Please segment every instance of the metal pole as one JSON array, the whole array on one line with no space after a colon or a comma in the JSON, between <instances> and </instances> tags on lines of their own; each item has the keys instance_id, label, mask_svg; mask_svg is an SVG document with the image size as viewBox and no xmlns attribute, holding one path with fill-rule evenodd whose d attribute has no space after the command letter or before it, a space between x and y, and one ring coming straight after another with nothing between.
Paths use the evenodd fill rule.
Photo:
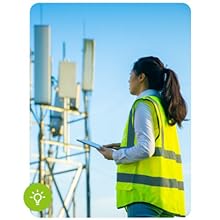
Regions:
<instances>
[{"instance_id":1,"label":"metal pole","mask_svg":"<svg viewBox=\"0 0 220 220\"><path fill-rule=\"evenodd\" d=\"M91 217L90 206L90 173L90 146L88 145L84 145L85 149L85 153L86 171L86 183L87 201L87 217ZM86 117L85 118L85 139L90 139L89 135L88 118L88 106L89 102L88 97L89 99L87 91L83 91L84 99L84 105Z\"/></svg>"},{"instance_id":2,"label":"metal pole","mask_svg":"<svg viewBox=\"0 0 220 220\"><path fill-rule=\"evenodd\" d=\"M75 191L73 192L72 201L73 213L73 217L76 217L76 208L75 195Z\"/></svg>"},{"instance_id":3,"label":"metal pole","mask_svg":"<svg viewBox=\"0 0 220 220\"><path fill-rule=\"evenodd\" d=\"M43 141L44 135L44 127L43 114L43 110L41 106L40 107L40 119L39 134L38 139L39 137L39 183L44 183L44 160L43 162L44 154L44 145L42 139ZM40 216L42 219L43 215L43 211L40 212Z\"/></svg>"},{"instance_id":4,"label":"metal pole","mask_svg":"<svg viewBox=\"0 0 220 220\"><path fill-rule=\"evenodd\" d=\"M44 146L43 142L44 134L44 126L43 115L43 111L40 105L40 118L39 135L39 162L40 160L39 169L39 183L44 183L44 160L43 162L44 154Z\"/></svg>"},{"instance_id":5,"label":"metal pole","mask_svg":"<svg viewBox=\"0 0 220 220\"><path fill-rule=\"evenodd\" d=\"M53 193L52 189L53 179L50 174L49 176L48 174L48 177L45 173L45 180L46 180L49 187L52 193ZM53 217L53 197L52 200L51 204L48 208L48 216L49 218ZM53 145L49 145L48 156L49 158L53 157ZM54 162L51 166L52 168L51 167L52 171L53 171L55 164ZM50 132L49 137L51 140L51 134ZM47 165L50 166L50 164Z\"/></svg>"},{"instance_id":6,"label":"metal pole","mask_svg":"<svg viewBox=\"0 0 220 220\"><path fill-rule=\"evenodd\" d=\"M63 139L64 145L64 150L67 156L68 152L69 154L68 150L68 146L67 146L69 142L69 136L68 132L69 134L68 129L69 129L68 126L68 106L69 98L64 97L64 106L63 119L64 135L63 133L64 141Z\"/></svg>"},{"instance_id":7,"label":"metal pole","mask_svg":"<svg viewBox=\"0 0 220 220\"><path fill-rule=\"evenodd\" d=\"M63 62L65 60L66 56L66 46L65 42L63 42L62 49L62 56Z\"/></svg>"}]
</instances>

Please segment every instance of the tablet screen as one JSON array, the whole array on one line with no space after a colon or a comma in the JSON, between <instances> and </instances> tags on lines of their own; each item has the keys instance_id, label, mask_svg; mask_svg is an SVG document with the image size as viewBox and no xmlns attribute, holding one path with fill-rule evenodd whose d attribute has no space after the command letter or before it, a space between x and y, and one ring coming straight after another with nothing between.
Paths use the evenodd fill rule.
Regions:
<instances>
[{"instance_id":1,"label":"tablet screen","mask_svg":"<svg viewBox=\"0 0 220 220\"><path fill-rule=\"evenodd\" d=\"M80 143L88 144L88 145L97 149L100 149L101 147L102 146L98 144L88 140L81 140L77 139L77 141L82 142Z\"/></svg>"}]
</instances>

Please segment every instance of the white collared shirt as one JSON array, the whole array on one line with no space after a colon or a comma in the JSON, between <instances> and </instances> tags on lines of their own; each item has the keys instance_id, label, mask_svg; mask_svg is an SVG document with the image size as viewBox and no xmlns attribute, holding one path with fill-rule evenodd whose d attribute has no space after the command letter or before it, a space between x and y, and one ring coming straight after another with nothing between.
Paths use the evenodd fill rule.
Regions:
<instances>
[{"instance_id":1,"label":"white collared shirt","mask_svg":"<svg viewBox=\"0 0 220 220\"><path fill-rule=\"evenodd\" d=\"M137 105L135 112L134 122L134 126L135 134L137 138L137 144L134 146L127 148L122 148L116 151L113 151L112 157L116 164L121 164L130 163L144 159L153 155L155 150L155 139L153 123L152 116L149 108L145 103L141 102L140 101ZM144 96L160 96L158 92L158 91L150 89L144 91L136 98L138 99Z\"/></svg>"}]
</instances>

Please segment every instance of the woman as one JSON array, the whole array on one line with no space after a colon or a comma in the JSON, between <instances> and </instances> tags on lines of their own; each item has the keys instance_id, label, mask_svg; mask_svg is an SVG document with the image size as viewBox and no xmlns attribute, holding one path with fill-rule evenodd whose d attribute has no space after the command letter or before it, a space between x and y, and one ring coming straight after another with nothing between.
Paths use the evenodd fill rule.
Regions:
<instances>
[{"instance_id":1,"label":"woman","mask_svg":"<svg viewBox=\"0 0 220 220\"><path fill-rule=\"evenodd\" d=\"M104 145L100 151L106 159L113 160L117 163L117 183L116 187L117 195L117 208L125 207L127 211L128 217L162 217L185 216L184 192L181 155L176 126L181 127L182 121L185 119L187 111L185 102L180 92L180 88L178 80L173 70L166 68L159 58L150 56L139 59L134 65L130 75L129 83L130 94L138 96L133 104L125 127L123 137L120 144L114 144Z\"/></svg>"}]
</instances>

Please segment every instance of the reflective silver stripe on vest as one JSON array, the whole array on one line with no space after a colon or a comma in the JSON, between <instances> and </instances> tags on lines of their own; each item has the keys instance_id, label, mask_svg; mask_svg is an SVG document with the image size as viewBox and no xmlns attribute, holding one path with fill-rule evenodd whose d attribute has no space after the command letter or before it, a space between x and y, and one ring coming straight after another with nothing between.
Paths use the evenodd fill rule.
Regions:
<instances>
[{"instance_id":1,"label":"reflective silver stripe on vest","mask_svg":"<svg viewBox=\"0 0 220 220\"><path fill-rule=\"evenodd\" d=\"M117 182L127 182L131 183L142 184L146 185L163 187L176 188L180 190L184 190L184 186L182 181L178 181L175 179L171 179L159 177L154 177L142 175L135 174L119 173L117 175Z\"/></svg>"},{"instance_id":2,"label":"reflective silver stripe on vest","mask_svg":"<svg viewBox=\"0 0 220 220\"><path fill-rule=\"evenodd\" d=\"M175 152L163 149L159 147L155 147L155 152L153 156L160 156L164 157L168 159L171 159L176 160L177 163L181 163L182 162L181 159L181 155L176 154Z\"/></svg>"}]
</instances>

